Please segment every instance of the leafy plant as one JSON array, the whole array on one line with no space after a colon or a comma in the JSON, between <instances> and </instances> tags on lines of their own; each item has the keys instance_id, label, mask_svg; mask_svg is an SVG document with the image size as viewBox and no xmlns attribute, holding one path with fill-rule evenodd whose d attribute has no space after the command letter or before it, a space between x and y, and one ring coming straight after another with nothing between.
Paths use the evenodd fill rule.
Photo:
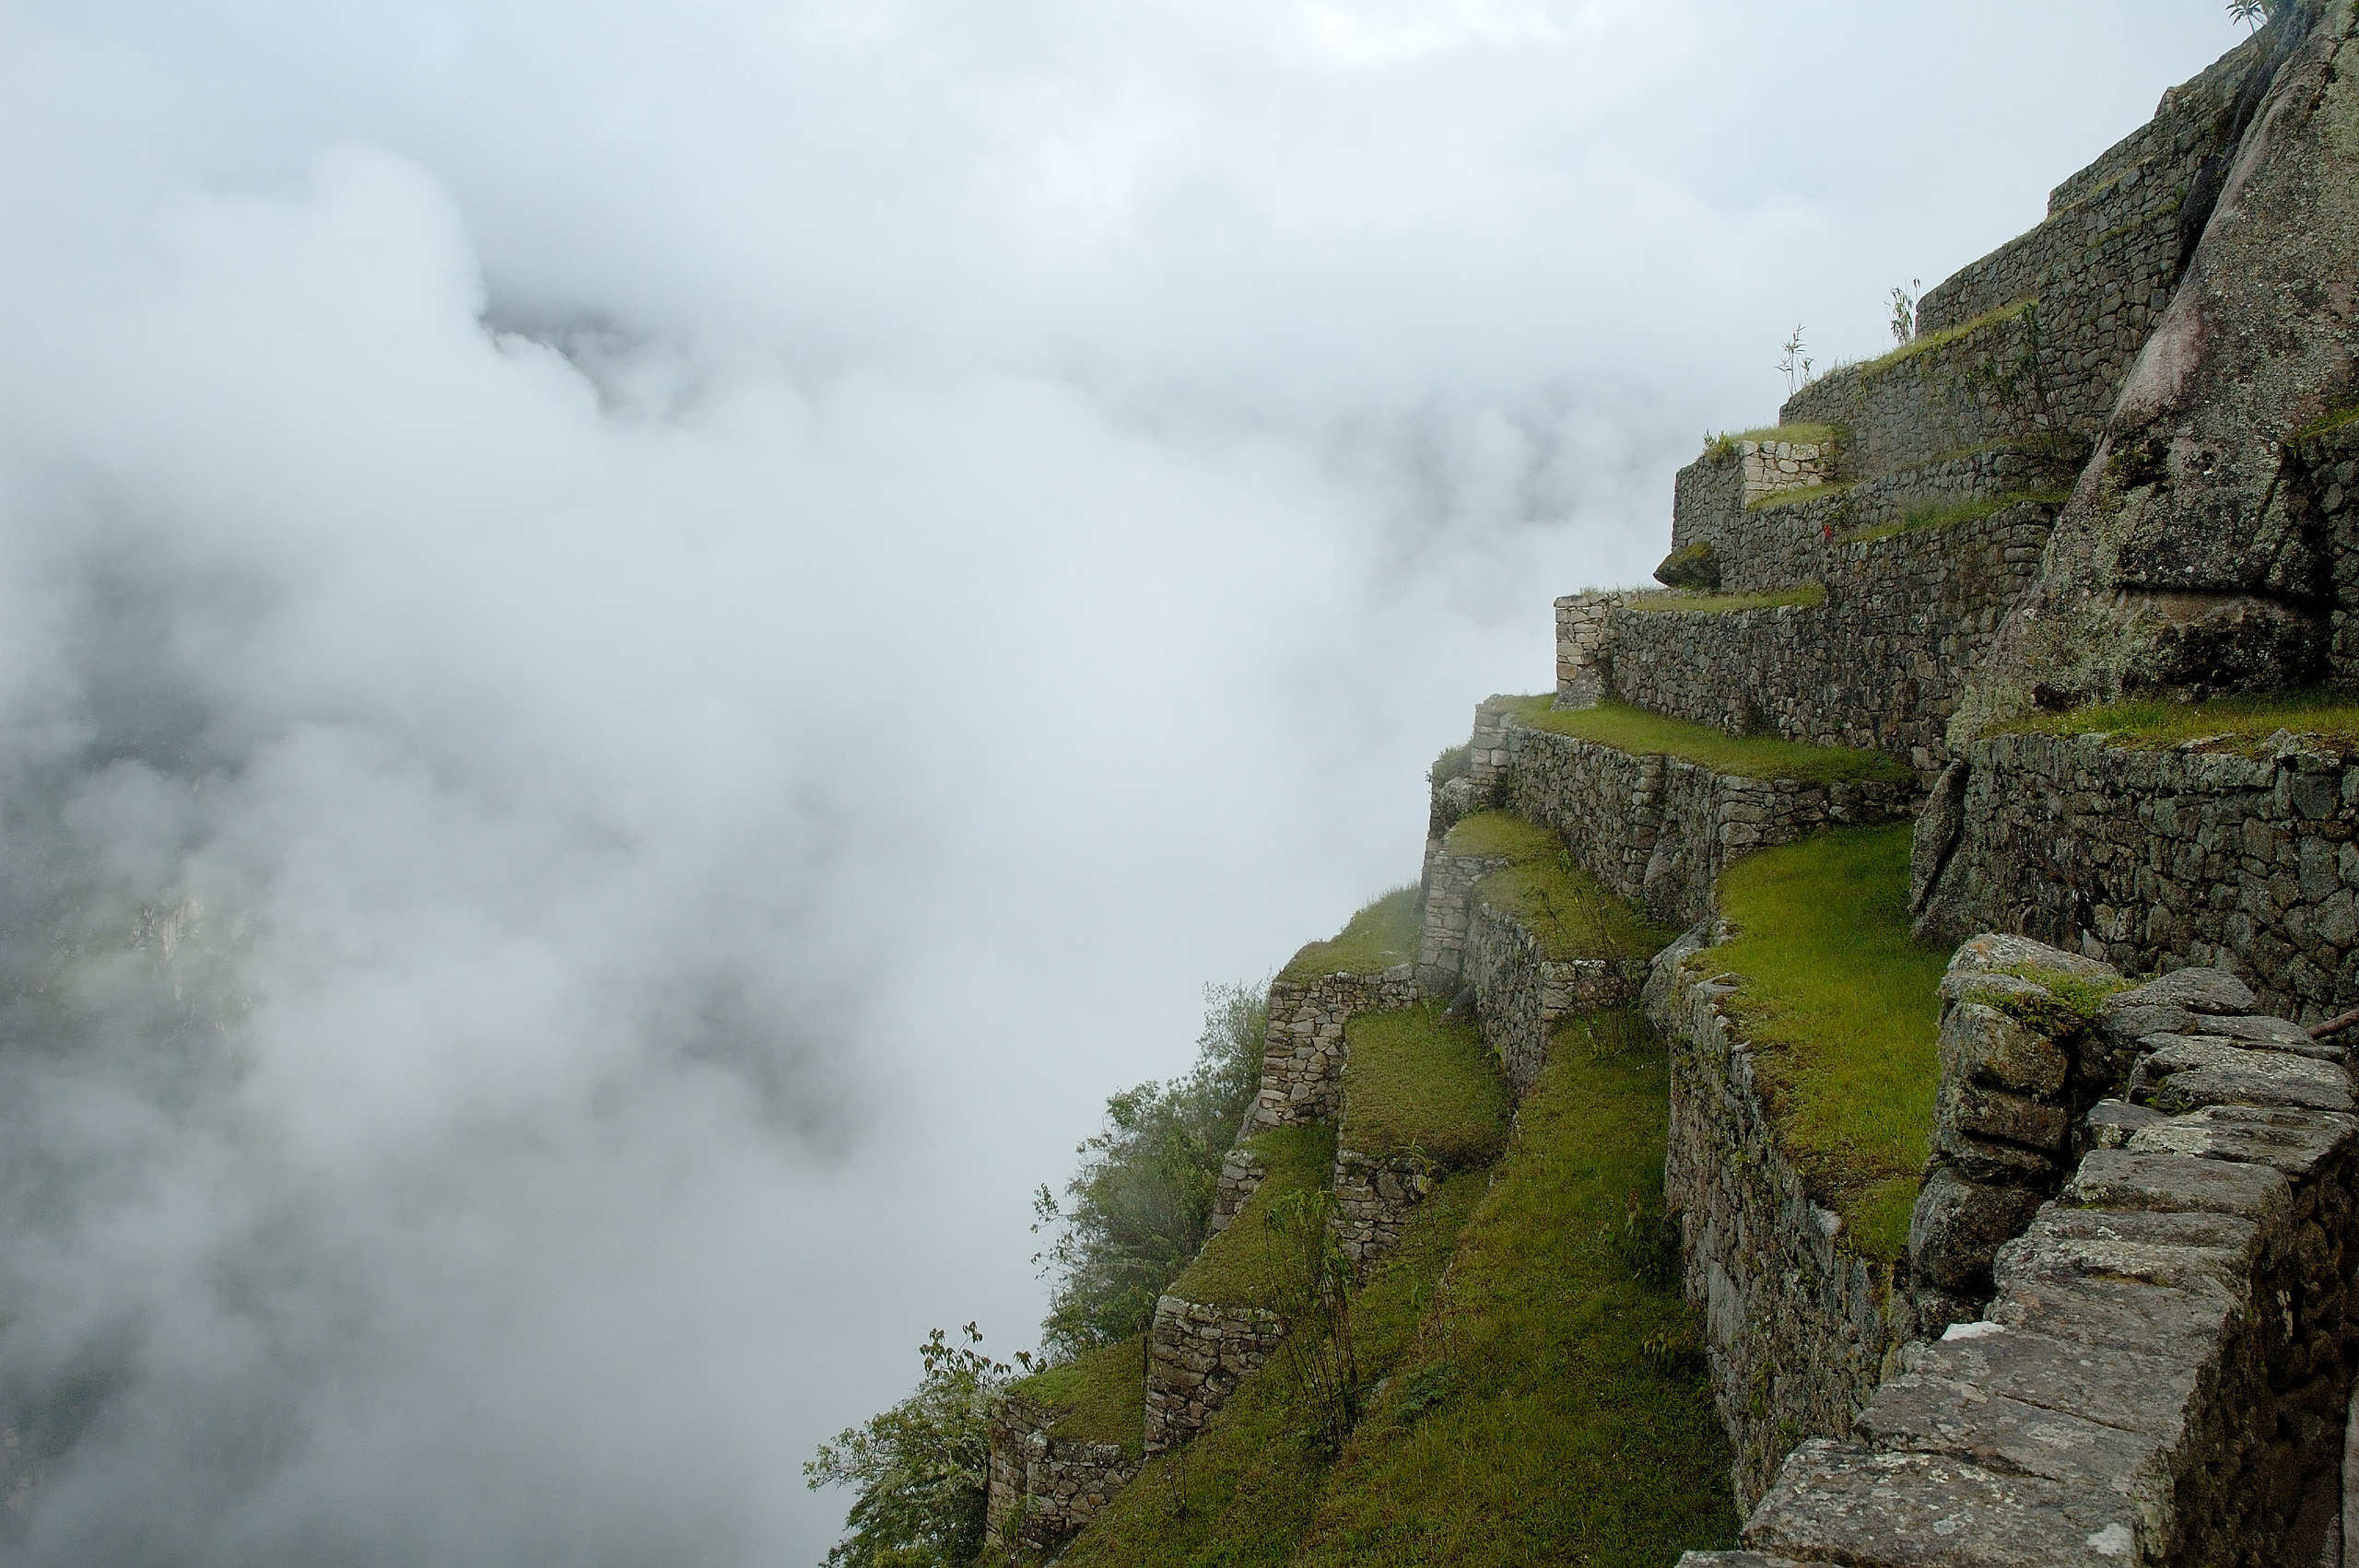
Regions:
<instances>
[{"instance_id":1,"label":"leafy plant","mask_svg":"<svg viewBox=\"0 0 2359 1568\"><path fill-rule=\"evenodd\" d=\"M1783 356L1778 367L1786 377L1790 397L1813 380L1814 362L1808 355L1804 340L1804 326L1799 322L1792 333L1783 345Z\"/></svg>"},{"instance_id":2,"label":"leafy plant","mask_svg":"<svg viewBox=\"0 0 2359 1568\"><path fill-rule=\"evenodd\" d=\"M1649 1200L1640 1188L1632 1188L1626 1195L1624 1220L1618 1227L1609 1224L1600 1234L1608 1251L1637 1279L1660 1290L1672 1290L1679 1284L1682 1270L1679 1230L1659 1198Z\"/></svg>"},{"instance_id":3,"label":"leafy plant","mask_svg":"<svg viewBox=\"0 0 2359 1568\"><path fill-rule=\"evenodd\" d=\"M1222 1161L1258 1089L1267 1014L1266 996L1258 987L1206 986L1206 1011L1197 1062L1185 1079L1141 1083L1109 1098L1104 1129L1076 1146L1081 1164L1060 1198L1044 1183L1035 1197L1036 1232L1053 1228L1056 1237L1034 1260L1053 1281L1043 1342L1054 1353L1068 1355L1129 1339L1151 1323L1156 1298L1203 1246L1215 1198Z\"/></svg>"},{"instance_id":4,"label":"leafy plant","mask_svg":"<svg viewBox=\"0 0 2359 1568\"><path fill-rule=\"evenodd\" d=\"M1359 1419L1363 1385L1353 1333L1354 1265L1333 1232L1333 1194L1322 1189L1299 1189L1263 1211L1263 1220L1283 1242L1273 1252L1266 1298L1289 1326L1280 1352L1301 1407L1310 1418L1309 1440L1329 1455L1339 1453Z\"/></svg>"},{"instance_id":5,"label":"leafy plant","mask_svg":"<svg viewBox=\"0 0 2359 1568\"><path fill-rule=\"evenodd\" d=\"M1891 290L1890 304L1891 310L1889 325L1897 346L1906 346L1915 339L1918 296L1914 291L1921 288L1921 280L1913 278L1907 289L1896 286Z\"/></svg>"},{"instance_id":6,"label":"leafy plant","mask_svg":"<svg viewBox=\"0 0 2359 1568\"><path fill-rule=\"evenodd\" d=\"M980 1330L971 1322L961 1330L968 1343L954 1346L938 1328L920 1350L923 1368L918 1388L910 1397L822 1445L803 1469L808 1488L855 1487L859 1493L846 1518L850 1534L828 1551L827 1568L952 1568L975 1562L983 1549L988 1482L988 1416L991 1400L1015 1371L980 1352Z\"/></svg>"},{"instance_id":7,"label":"leafy plant","mask_svg":"<svg viewBox=\"0 0 2359 1568\"><path fill-rule=\"evenodd\" d=\"M2233 21L2242 21L2251 29L2256 30L2271 19L2271 7L2268 0L2229 0L2227 10Z\"/></svg>"}]
</instances>

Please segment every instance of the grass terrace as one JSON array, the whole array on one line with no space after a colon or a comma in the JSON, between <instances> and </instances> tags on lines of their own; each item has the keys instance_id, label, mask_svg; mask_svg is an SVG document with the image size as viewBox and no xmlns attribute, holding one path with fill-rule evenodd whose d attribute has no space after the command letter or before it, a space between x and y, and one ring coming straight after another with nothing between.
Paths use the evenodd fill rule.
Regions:
<instances>
[{"instance_id":1,"label":"grass terrace","mask_svg":"<svg viewBox=\"0 0 2359 1568\"><path fill-rule=\"evenodd\" d=\"M1144 1435L1144 1336L1135 1336L1086 1352L1072 1362L1038 1372L1013 1384L1012 1391L1033 1402L1061 1412L1050 1433L1058 1440L1119 1445L1134 1459L1142 1450Z\"/></svg>"},{"instance_id":2,"label":"grass terrace","mask_svg":"<svg viewBox=\"0 0 2359 1568\"><path fill-rule=\"evenodd\" d=\"M1404 886L1378 896L1356 912L1334 938L1304 946L1277 976L1278 979L1304 985L1336 973L1369 975L1414 959L1418 935L1415 907L1417 892L1415 886Z\"/></svg>"},{"instance_id":3,"label":"grass terrace","mask_svg":"<svg viewBox=\"0 0 2359 1568\"><path fill-rule=\"evenodd\" d=\"M1168 1293L1201 1304L1253 1305L1271 1298L1287 1269L1303 1266L1265 1218L1280 1200L1296 1192L1330 1190L1336 1142L1336 1129L1316 1125L1277 1128L1260 1133L1248 1145L1263 1164L1265 1178L1228 1226L1208 1243L1195 1259L1167 1290Z\"/></svg>"},{"instance_id":4,"label":"grass terrace","mask_svg":"<svg viewBox=\"0 0 2359 1568\"><path fill-rule=\"evenodd\" d=\"M1779 591L1741 594L1696 593L1675 591L1648 592L1632 596L1625 603L1628 609L1647 613L1719 614L1781 607L1818 608L1824 604L1825 597L1824 584L1813 582Z\"/></svg>"},{"instance_id":5,"label":"grass terrace","mask_svg":"<svg viewBox=\"0 0 2359 1568\"><path fill-rule=\"evenodd\" d=\"M1491 1163L1506 1142L1510 1097L1473 1018L1447 1019L1438 1001L1399 1011L1354 1016L1345 1026L1349 1048L1344 1078L1344 1109L1339 1146L1380 1161L1405 1151L1419 1152L1438 1170L1451 1171Z\"/></svg>"},{"instance_id":6,"label":"grass terrace","mask_svg":"<svg viewBox=\"0 0 2359 1568\"><path fill-rule=\"evenodd\" d=\"M1723 459L1736 456L1742 443L1823 445L1832 444L1839 439L1840 431L1836 426L1815 423L1798 423L1793 425L1758 428L1737 432L1721 432L1706 438L1703 455L1711 458Z\"/></svg>"},{"instance_id":7,"label":"grass terrace","mask_svg":"<svg viewBox=\"0 0 2359 1568\"><path fill-rule=\"evenodd\" d=\"M1661 716L1610 697L1588 710L1552 710L1549 696L1511 699L1516 716L1532 728L1590 741L1636 755L1666 755L1695 762L1723 775L1827 784L1837 782L1904 782L1913 780L1914 773L1902 762L1879 753L1853 748L1816 745L1764 736L1734 736L1704 725Z\"/></svg>"},{"instance_id":8,"label":"grass terrace","mask_svg":"<svg viewBox=\"0 0 2359 1568\"><path fill-rule=\"evenodd\" d=\"M1506 812L1490 812L1463 818L1444 840L1444 854L1470 858L1506 858L1516 863L1485 876L1473 888L1477 897L1518 920L1533 936L1549 960L1646 958L1668 944L1675 933L1647 919L1573 862L1562 840L1553 832Z\"/></svg>"},{"instance_id":9,"label":"grass terrace","mask_svg":"<svg viewBox=\"0 0 2359 1568\"><path fill-rule=\"evenodd\" d=\"M1862 378L1885 372L1912 358L1947 346L1990 326L2022 317L2037 307L2036 298L2018 300L1939 332L1922 334L1876 358L1848 367Z\"/></svg>"},{"instance_id":10,"label":"grass terrace","mask_svg":"<svg viewBox=\"0 0 2359 1568\"><path fill-rule=\"evenodd\" d=\"M2208 743L2200 748L2254 755L2280 730L2359 745L2359 696L2326 687L2223 697L2197 703L2136 699L2059 714L2037 714L2001 728L2005 731L2060 735L2104 734L2108 744L2120 749L2168 749L2195 743Z\"/></svg>"},{"instance_id":11,"label":"grass terrace","mask_svg":"<svg viewBox=\"0 0 2359 1568\"><path fill-rule=\"evenodd\" d=\"M1950 954L1912 941L1907 906L1912 825L1827 831L1748 857L1727 871L1719 885L1722 906L1739 935L1694 961L1744 977L1731 1007L1755 1048L1756 1073L1789 1152L1816 1192L1843 1218L1854 1247L1886 1262L1901 1257L1928 1148L1938 1082L1939 988Z\"/></svg>"},{"instance_id":12,"label":"grass terrace","mask_svg":"<svg viewBox=\"0 0 2359 1568\"><path fill-rule=\"evenodd\" d=\"M2061 505L2071 498L2070 487L2015 490L2000 496L1914 507L1897 521L1837 534L1837 544L1871 543L1907 533L1935 532L1982 520L2022 504Z\"/></svg>"},{"instance_id":13,"label":"grass terrace","mask_svg":"<svg viewBox=\"0 0 2359 1568\"><path fill-rule=\"evenodd\" d=\"M1520 1568L1528 1563L1582 1563L1602 1568L1667 1568L1684 1550L1733 1547L1739 1524L1728 1486L1730 1454L1710 1399L1659 1202L1669 1084L1665 1054L1633 1012L1580 1021L1559 1033L1550 1067L1520 1110L1512 1144L1496 1164L1451 1176L1409 1216L1402 1243L1352 1299L1352 1330L1370 1404L1339 1457L1317 1446L1311 1415L1281 1357L1247 1380L1195 1444L1154 1459L1062 1556L1068 1568Z\"/></svg>"}]
</instances>

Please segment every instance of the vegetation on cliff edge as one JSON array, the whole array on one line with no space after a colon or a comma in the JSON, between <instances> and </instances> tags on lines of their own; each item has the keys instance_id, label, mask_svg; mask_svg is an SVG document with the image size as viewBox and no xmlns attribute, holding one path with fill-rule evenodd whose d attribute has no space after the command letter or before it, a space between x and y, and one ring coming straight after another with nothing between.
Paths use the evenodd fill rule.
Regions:
<instances>
[{"instance_id":1,"label":"vegetation on cliff edge","mask_svg":"<svg viewBox=\"0 0 2359 1568\"><path fill-rule=\"evenodd\" d=\"M1887 1262L1905 1253L1909 1215L1919 1187L1938 1084L1939 987L1950 953L1912 940L1907 905L1912 826L1906 825L1832 830L1755 854L1730 868L1719 883L1721 905L1737 933L1731 942L1696 954L1690 963L1743 977L1730 1008L1755 1050L1757 1075L1787 1149L1816 1192L1844 1219L1852 1246Z\"/></svg>"},{"instance_id":2,"label":"vegetation on cliff edge","mask_svg":"<svg viewBox=\"0 0 2359 1568\"><path fill-rule=\"evenodd\" d=\"M1417 936L1416 888L1410 884L1379 895L1359 909L1334 938L1304 945L1276 977L1289 983L1307 984L1336 973L1374 974L1414 958Z\"/></svg>"}]
</instances>

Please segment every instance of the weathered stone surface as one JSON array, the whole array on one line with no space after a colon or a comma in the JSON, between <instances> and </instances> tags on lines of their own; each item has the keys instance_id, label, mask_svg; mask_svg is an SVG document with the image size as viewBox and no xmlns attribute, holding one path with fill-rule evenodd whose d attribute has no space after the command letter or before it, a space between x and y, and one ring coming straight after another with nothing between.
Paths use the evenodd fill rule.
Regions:
<instances>
[{"instance_id":1,"label":"weathered stone surface","mask_svg":"<svg viewBox=\"0 0 2359 1568\"><path fill-rule=\"evenodd\" d=\"M1150 1456L1190 1442L1235 1391L1237 1386L1273 1355L1285 1338L1286 1323L1278 1314L1258 1307L1190 1302L1168 1293L1158 1299L1147 1342L1144 1450Z\"/></svg>"},{"instance_id":2,"label":"weathered stone surface","mask_svg":"<svg viewBox=\"0 0 2359 1568\"><path fill-rule=\"evenodd\" d=\"M2066 1111L2061 1106L2042 1104L2033 1098L1944 1079L1936 1113L1950 1127L1978 1140L1996 1141L2050 1153L2062 1146L2070 1124Z\"/></svg>"},{"instance_id":3,"label":"weathered stone surface","mask_svg":"<svg viewBox=\"0 0 2359 1568\"><path fill-rule=\"evenodd\" d=\"M2145 1127L2167 1119L2164 1113L2122 1100L2106 1099L2098 1102L2084 1117L2084 1124L2091 1133L2091 1146L2113 1149L2122 1148L2136 1131Z\"/></svg>"},{"instance_id":4,"label":"weathered stone surface","mask_svg":"<svg viewBox=\"0 0 2359 1568\"><path fill-rule=\"evenodd\" d=\"M2158 1288L2150 1281L2127 1281L2090 1269L2091 1261L2083 1252L2040 1246L2020 1237L2001 1247L1994 1270L2000 1290L1989 1311L1992 1321L2058 1339L2080 1339L2095 1344L2135 1343L2158 1352L2200 1357L2217 1342L2226 1323L2240 1310L2238 1295L2211 1281L2198 1281L2181 1288Z\"/></svg>"},{"instance_id":5,"label":"weathered stone surface","mask_svg":"<svg viewBox=\"0 0 2359 1568\"><path fill-rule=\"evenodd\" d=\"M1920 809L1912 842L1910 912L1920 914L1963 829L1967 766L1962 759L1950 762L1936 779Z\"/></svg>"},{"instance_id":6,"label":"weathered stone surface","mask_svg":"<svg viewBox=\"0 0 2359 1568\"><path fill-rule=\"evenodd\" d=\"M2290 1214L2291 1190L2285 1175L2272 1169L2182 1156L2102 1150L2091 1152L2064 1190L2065 1201L2084 1206L2163 1211L2198 1211L2241 1215L2267 1223L2281 1223Z\"/></svg>"},{"instance_id":7,"label":"weathered stone surface","mask_svg":"<svg viewBox=\"0 0 2359 1568\"><path fill-rule=\"evenodd\" d=\"M2170 1007L2203 1014L2249 1014L2259 1005L2251 989L2234 975L2213 966L2193 966L2174 971L2145 984L2114 994L2105 1004L2107 1012L2145 1007Z\"/></svg>"},{"instance_id":8,"label":"weathered stone surface","mask_svg":"<svg viewBox=\"0 0 2359 1568\"><path fill-rule=\"evenodd\" d=\"M2249 1049L2220 1040L2183 1036L2151 1036L2140 1043L2146 1050L2131 1080L2130 1098L2174 1113L2221 1104L2299 1106L2323 1110L2348 1110L2353 1106L2349 1079L2339 1065L2273 1050Z\"/></svg>"},{"instance_id":9,"label":"weathered stone surface","mask_svg":"<svg viewBox=\"0 0 2359 1568\"><path fill-rule=\"evenodd\" d=\"M1748 1550L1731 1551L1691 1551L1683 1554L1676 1568L1801 1568L1790 1560Z\"/></svg>"},{"instance_id":10,"label":"weathered stone surface","mask_svg":"<svg viewBox=\"0 0 2359 1568\"><path fill-rule=\"evenodd\" d=\"M2143 1128L2128 1141L2132 1153L2169 1153L2271 1165L2297 1181L2306 1178L2321 1163L2343 1155L2359 1128L2359 1117L2341 1113L2238 1106L2214 1106Z\"/></svg>"},{"instance_id":11,"label":"weathered stone surface","mask_svg":"<svg viewBox=\"0 0 2359 1568\"><path fill-rule=\"evenodd\" d=\"M2062 1340L1990 1322L1974 1327L1991 1330L1966 1338L1955 1325L1945 1339L1926 1347L1915 1364L1919 1375L1966 1385L1986 1394L2074 1412L2118 1429L2171 1434L2180 1427L2184 1404L2197 1384L2198 1370L2179 1358L2078 1340Z\"/></svg>"},{"instance_id":12,"label":"weathered stone surface","mask_svg":"<svg viewBox=\"0 0 2359 1568\"><path fill-rule=\"evenodd\" d=\"M1860 1438L1879 1449L1954 1454L1993 1470L2017 1472L2060 1481L2109 1485L2118 1478L2130 1478L2153 1492L2167 1484L2154 1461L2163 1441L2157 1434L2108 1425L2076 1412L2000 1395L1976 1385L1922 1373L1907 1373L1884 1384L1857 1425Z\"/></svg>"},{"instance_id":13,"label":"weathered stone surface","mask_svg":"<svg viewBox=\"0 0 2359 1568\"><path fill-rule=\"evenodd\" d=\"M1812 1561L1932 1568L2063 1568L2136 1562L2135 1508L2130 1500L2104 1486L1996 1471L1954 1456L1874 1450L1815 1439L1801 1446L1746 1525L1746 1542L1759 1550Z\"/></svg>"},{"instance_id":14,"label":"weathered stone surface","mask_svg":"<svg viewBox=\"0 0 2359 1568\"><path fill-rule=\"evenodd\" d=\"M1951 962L1948 972L1957 975L1993 974L2026 974L2036 980L2042 972L2071 980L2099 982L2118 981L2118 973L2105 962L2062 950L2025 936L1988 930L1961 943Z\"/></svg>"},{"instance_id":15,"label":"weathered stone surface","mask_svg":"<svg viewBox=\"0 0 2359 1568\"><path fill-rule=\"evenodd\" d=\"M1943 1077L2038 1095L2051 1094L2062 1086L2071 1064L2064 1048L1993 1008L1970 1000L1945 1009L1938 1040Z\"/></svg>"},{"instance_id":16,"label":"weathered stone surface","mask_svg":"<svg viewBox=\"0 0 2359 1568\"><path fill-rule=\"evenodd\" d=\"M1908 1246L1913 1274L1947 1294L1972 1300L1986 1299L1991 1291L1991 1265L2000 1246L2023 1231L2041 1204L2041 1194L2029 1188L1974 1183L1952 1166L1937 1168L1928 1178L1912 1212Z\"/></svg>"},{"instance_id":17,"label":"weathered stone surface","mask_svg":"<svg viewBox=\"0 0 2359 1568\"><path fill-rule=\"evenodd\" d=\"M989 1417L986 1536L999 1550L1052 1553L1076 1534L1136 1475L1142 1462L1119 1445L1056 1440L1051 1430L1062 1413L1005 1393L994 1401Z\"/></svg>"}]
</instances>

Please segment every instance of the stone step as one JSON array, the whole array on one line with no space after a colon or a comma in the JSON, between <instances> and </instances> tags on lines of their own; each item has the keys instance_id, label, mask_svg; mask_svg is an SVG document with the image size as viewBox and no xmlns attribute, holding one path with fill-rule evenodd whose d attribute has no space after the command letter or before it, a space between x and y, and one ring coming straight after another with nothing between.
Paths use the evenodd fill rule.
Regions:
<instances>
[{"instance_id":1,"label":"stone step","mask_svg":"<svg viewBox=\"0 0 2359 1568\"><path fill-rule=\"evenodd\" d=\"M1747 1545L1776 1557L1877 1568L2111 1568L2138 1561L2135 1510L2131 1501L2104 1486L2002 1472L1953 1456L1906 1452L1877 1453L1860 1445L1814 1438L1798 1447L1746 1526Z\"/></svg>"}]
</instances>

